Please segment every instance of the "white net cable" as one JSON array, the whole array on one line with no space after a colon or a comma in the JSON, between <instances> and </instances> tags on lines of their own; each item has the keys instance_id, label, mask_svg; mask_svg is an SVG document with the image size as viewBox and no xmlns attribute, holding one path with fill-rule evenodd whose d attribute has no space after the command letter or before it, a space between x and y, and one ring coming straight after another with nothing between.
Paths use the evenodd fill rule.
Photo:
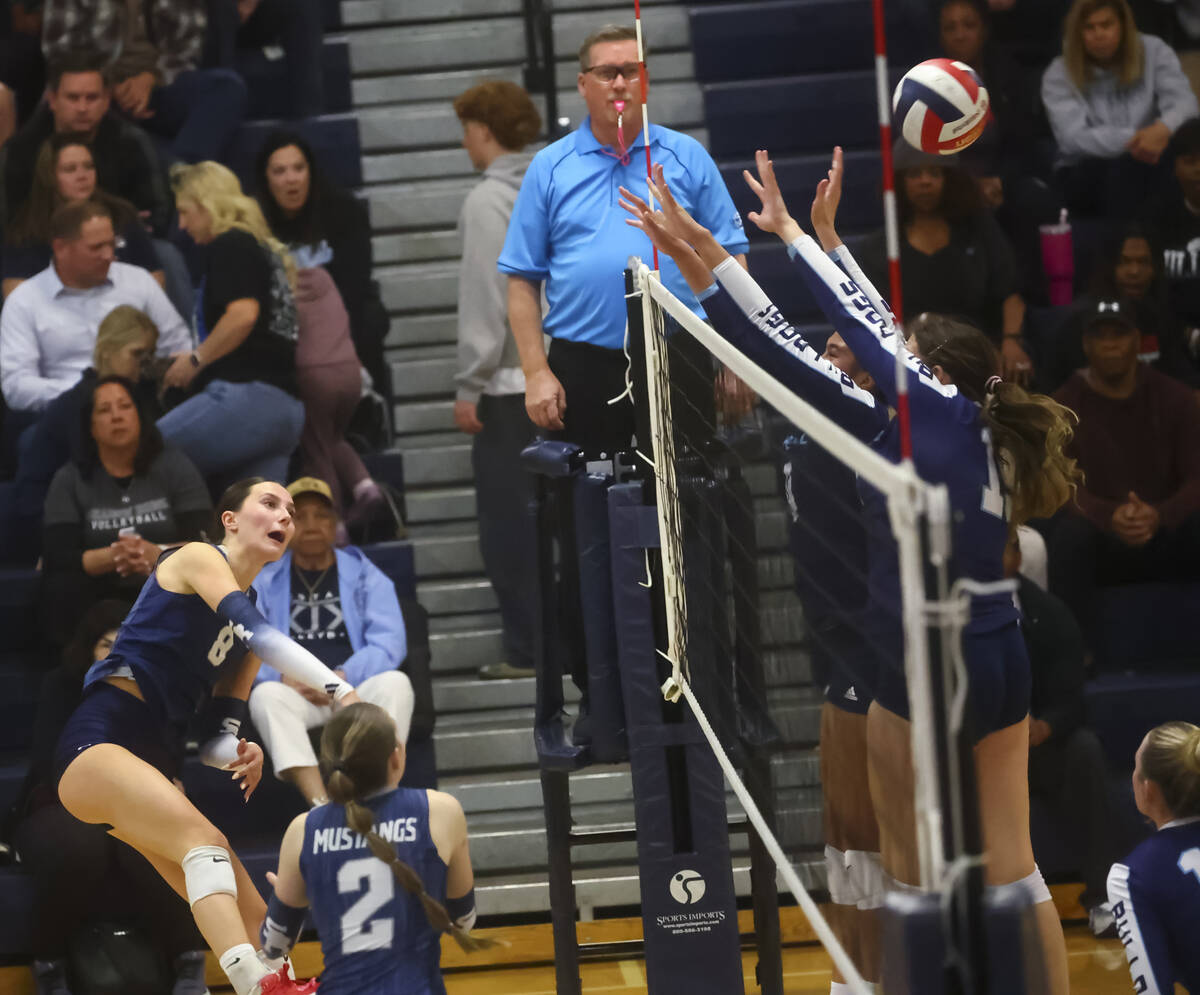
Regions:
<instances>
[{"instance_id":1,"label":"white net cable","mask_svg":"<svg viewBox=\"0 0 1200 995\"><path fill-rule=\"evenodd\" d=\"M729 785L778 866L779 873L855 993L870 991L803 885L801 877L751 795L706 714L705 704L720 721L725 721L726 704L699 693L688 663L688 587L684 582L686 529L694 551L697 543L694 524L685 520L676 472L679 412L672 412L672 378L668 357L668 322L672 325L670 341L688 335L713 359L732 372L788 423L885 498L899 563L901 592L898 623L903 632L903 649L910 704L922 889L934 890L945 883L947 872L941 848L943 813L938 792L935 716L930 678L928 624L940 622L939 609L927 601L920 527L924 522L932 538L932 562L936 566L949 560L949 517L946 489L920 480L911 464L893 464L805 401L716 332L673 295L646 265L634 260L635 285L642 298L649 402L666 618L671 676L662 686L665 698L685 698L719 761ZM805 541L821 546L824 537L810 534ZM738 548L742 554L763 555L760 550ZM684 462L697 454L684 448ZM693 631L706 618L693 618Z\"/></svg>"}]
</instances>

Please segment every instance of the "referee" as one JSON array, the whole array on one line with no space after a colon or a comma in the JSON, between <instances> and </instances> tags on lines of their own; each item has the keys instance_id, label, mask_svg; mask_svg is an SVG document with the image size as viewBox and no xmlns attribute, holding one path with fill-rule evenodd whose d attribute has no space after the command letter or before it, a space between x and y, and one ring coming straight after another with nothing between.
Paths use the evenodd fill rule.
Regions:
<instances>
[{"instance_id":1,"label":"referee","mask_svg":"<svg viewBox=\"0 0 1200 995\"><path fill-rule=\"evenodd\" d=\"M628 397L617 405L607 403L624 392L627 361L623 353L626 320L623 275L629 255L652 256L648 238L625 223L626 214L619 206L618 188L644 189L646 136L642 133L640 72L634 27L609 25L590 35L581 46L577 85L589 114L576 130L540 151L533 159L522 184L497 266L508 278L508 314L526 379L525 401L530 420L553 437L576 443L590 455L627 448L634 433L634 411ZM654 124L649 129L651 158L662 166L675 197L742 263L748 245L738 213L713 160L695 139ZM669 289L701 316L703 311L672 261L662 260L662 280ZM543 286L549 307L543 320L541 302ZM542 335L552 337L548 353Z\"/></svg>"}]
</instances>

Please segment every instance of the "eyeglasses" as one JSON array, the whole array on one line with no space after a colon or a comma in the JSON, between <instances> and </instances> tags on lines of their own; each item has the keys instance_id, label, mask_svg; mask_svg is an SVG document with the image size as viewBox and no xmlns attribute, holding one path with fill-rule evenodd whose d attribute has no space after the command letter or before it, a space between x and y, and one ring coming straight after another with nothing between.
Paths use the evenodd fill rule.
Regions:
<instances>
[{"instance_id":1,"label":"eyeglasses","mask_svg":"<svg viewBox=\"0 0 1200 995\"><path fill-rule=\"evenodd\" d=\"M622 76L626 82L633 82L637 80L640 74L640 67L638 62L632 62L621 65L599 65L588 68L584 71L592 74L601 82L607 84L614 82L618 75Z\"/></svg>"}]
</instances>

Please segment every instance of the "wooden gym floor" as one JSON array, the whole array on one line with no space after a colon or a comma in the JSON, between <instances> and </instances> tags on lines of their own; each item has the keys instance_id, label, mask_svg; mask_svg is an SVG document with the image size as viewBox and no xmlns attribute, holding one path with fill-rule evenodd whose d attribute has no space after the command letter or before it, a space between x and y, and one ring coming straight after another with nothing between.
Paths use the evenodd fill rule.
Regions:
<instances>
[{"instance_id":1,"label":"wooden gym floor","mask_svg":"<svg viewBox=\"0 0 1200 995\"><path fill-rule=\"evenodd\" d=\"M555 995L552 940L549 923L505 928L480 931L508 945L475 955L464 955L452 941L446 940L442 950L448 995ZM1072 992L1082 995L1129 995L1132 988L1122 946L1117 940L1097 941L1079 919L1083 913L1077 903L1080 886L1058 886L1052 889L1066 928ZM798 908L781 909L781 930L785 945L783 963L786 995L828 995L830 977L829 958L817 943ZM637 958L584 964L581 971L584 994L629 995L647 992L643 961ZM640 937L641 924L639 919L611 919L578 924L580 942L610 941ZM0 995L32 995L34 989L28 968L0 968ZM294 958L300 978L319 973L321 957L316 943L300 944ZM747 995L758 991L753 982L755 954L749 950L742 955ZM231 989L220 987L225 978L210 956L208 979L214 995L230 993ZM739 914L743 934L753 929L748 912Z\"/></svg>"}]
</instances>

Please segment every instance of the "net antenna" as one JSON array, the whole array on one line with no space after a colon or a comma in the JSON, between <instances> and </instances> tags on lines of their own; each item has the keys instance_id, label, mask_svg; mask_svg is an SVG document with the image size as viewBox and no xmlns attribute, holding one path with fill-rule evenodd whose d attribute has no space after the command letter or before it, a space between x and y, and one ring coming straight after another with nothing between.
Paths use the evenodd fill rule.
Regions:
<instances>
[{"instance_id":1,"label":"net antenna","mask_svg":"<svg viewBox=\"0 0 1200 995\"><path fill-rule=\"evenodd\" d=\"M647 190L647 202L653 209L655 202L652 185L652 161L650 145L648 108L647 104L648 88L640 6L640 0L634 0L636 42L639 68L639 82L641 101L642 129L645 147ZM656 245L652 249L654 271L659 269L658 251Z\"/></svg>"},{"instance_id":2,"label":"net antenna","mask_svg":"<svg viewBox=\"0 0 1200 995\"><path fill-rule=\"evenodd\" d=\"M931 773L917 777L916 811L922 888L934 891L947 877L943 832L944 811L936 772L940 769L935 730L936 715L930 669L929 606L926 595L922 525L937 536L936 555L943 565L948 561L950 516L946 489L920 480L910 459L894 464L803 400L714 331L671 293L645 264L630 260L642 305L653 457L642 455L654 471L661 545L670 674L662 689L667 700L686 699L725 772L728 781L779 866L784 879L821 940L856 993L869 990L838 944L731 764L692 687L687 658L687 607L683 580L682 523L675 473L665 315L678 324L674 335L688 334L700 342L713 358L732 371L763 400L825 450L836 453L846 466L887 498L901 566L901 612L914 744L914 769Z\"/></svg>"}]
</instances>

